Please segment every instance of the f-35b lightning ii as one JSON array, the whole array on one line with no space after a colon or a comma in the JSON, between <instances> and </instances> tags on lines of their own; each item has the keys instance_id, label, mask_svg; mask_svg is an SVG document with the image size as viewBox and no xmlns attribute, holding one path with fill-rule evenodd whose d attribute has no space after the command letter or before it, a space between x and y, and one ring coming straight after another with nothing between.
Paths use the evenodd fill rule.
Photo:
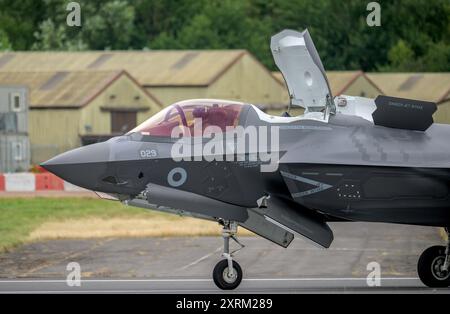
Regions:
<instances>
[{"instance_id":1,"label":"f-35b lightning ii","mask_svg":"<svg viewBox=\"0 0 450 314\"><path fill-rule=\"evenodd\" d=\"M251 104L219 100L191 100L173 104L126 134L104 142L72 150L45 162L42 166L67 181L90 190L107 194L128 205L215 221L223 227L224 259L217 264L213 272L213 280L220 289L234 289L241 283L242 271L230 250L230 239L235 240L238 227L247 229L287 249L296 234L326 248L332 244L333 234L327 222L373 222L442 227L449 233L450 217L450 125L434 124L432 115L438 109L435 103L381 96L374 100L347 96L333 97L324 68L308 31L300 32L286 30L272 37L271 48L276 63L283 75L289 91L292 107L299 106L306 110L302 116L270 116ZM434 246L423 252L418 264L418 274L425 285L432 287L448 287L450 283L450 243L445 246Z\"/></svg>"}]
</instances>

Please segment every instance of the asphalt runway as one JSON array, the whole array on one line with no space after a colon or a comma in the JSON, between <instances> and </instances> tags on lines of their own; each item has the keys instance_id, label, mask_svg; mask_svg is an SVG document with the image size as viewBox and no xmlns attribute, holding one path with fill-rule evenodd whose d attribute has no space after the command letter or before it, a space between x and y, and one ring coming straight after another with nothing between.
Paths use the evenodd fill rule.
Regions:
<instances>
[{"instance_id":1,"label":"asphalt runway","mask_svg":"<svg viewBox=\"0 0 450 314\"><path fill-rule=\"evenodd\" d=\"M72 294L83 293L100 293L104 294L111 293L129 294L134 293L144 294L150 293L185 294L208 294L221 293L210 279L143 279L133 280L125 279L119 280L108 279L104 280L83 280L80 287L69 287L65 280L26 280L0 281L0 293L10 294L33 293L68 293ZM238 294L253 294L302 293L306 294L341 293L375 294L398 293L450 294L449 289L429 289L423 286L417 278L399 278L386 278L382 280L381 287L369 287L366 283L366 278L288 278L276 279L272 278L244 279L241 285L237 290L225 293Z\"/></svg>"},{"instance_id":2,"label":"asphalt runway","mask_svg":"<svg viewBox=\"0 0 450 314\"><path fill-rule=\"evenodd\" d=\"M220 293L210 278L214 265L221 259L222 239L212 237L195 238L143 238L47 241L26 245L0 256L0 293L191 293L195 294ZM335 233L335 241L329 250L317 248L299 237L286 250L258 237L245 237L240 240L247 246L234 257L244 270L244 280L240 287L231 293L443 293L450 293L450 289L427 289L417 278L416 265L421 252L430 246L444 243L437 229L396 225L353 223L336 223L331 225ZM68 287L66 279L70 272L65 269L70 262L77 262L81 268L81 287ZM367 277L372 270L367 269L368 263L377 262L381 268L381 287L368 287Z\"/></svg>"}]
</instances>

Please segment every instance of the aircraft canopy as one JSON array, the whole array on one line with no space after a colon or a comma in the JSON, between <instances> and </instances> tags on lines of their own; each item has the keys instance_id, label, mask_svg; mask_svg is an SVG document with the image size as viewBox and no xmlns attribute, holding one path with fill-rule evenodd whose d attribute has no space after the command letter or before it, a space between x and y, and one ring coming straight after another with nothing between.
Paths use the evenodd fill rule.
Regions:
<instances>
[{"instance_id":1,"label":"aircraft canopy","mask_svg":"<svg viewBox=\"0 0 450 314\"><path fill-rule=\"evenodd\" d=\"M163 137L171 137L175 127L179 130L184 130L184 136L195 136L193 131L199 132L200 129L203 135L211 135L211 133L225 132L237 126L239 122L239 117L244 104L237 102L232 102L220 100L190 100L176 103L164 109L144 122L128 133L129 134L138 132L144 135ZM198 126L194 130L194 125Z\"/></svg>"}]
</instances>

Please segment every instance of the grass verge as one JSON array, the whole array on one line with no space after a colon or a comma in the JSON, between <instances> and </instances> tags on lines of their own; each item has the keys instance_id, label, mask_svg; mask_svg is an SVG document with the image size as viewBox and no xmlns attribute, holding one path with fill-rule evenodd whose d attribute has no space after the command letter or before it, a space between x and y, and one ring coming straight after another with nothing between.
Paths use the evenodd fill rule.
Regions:
<instances>
[{"instance_id":1,"label":"grass verge","mask_svg":"<svg viewBox=\"0 0 450 314\"><path fill-rule=\"evenodd\" d=\"M202 236L211 235L219 235L220 229L216 223L188 218L137 208L125 206L120 203L98 199L86 198L36 198L0 198L0 251L4 251L29 241L70 238L128 237ZM249 232L242 232L241 235L249 235Z\"/></svg>"},{"instance_id":2,"label":"grass verge","mask_svg":"<svg viewBox=\"0 0 450 314\"><path fill-rule=\"evenodd\" d=\"M443 228L440 229L440 234L444 241L447 241L447 234Z\"/></svg>"}]
</instances>

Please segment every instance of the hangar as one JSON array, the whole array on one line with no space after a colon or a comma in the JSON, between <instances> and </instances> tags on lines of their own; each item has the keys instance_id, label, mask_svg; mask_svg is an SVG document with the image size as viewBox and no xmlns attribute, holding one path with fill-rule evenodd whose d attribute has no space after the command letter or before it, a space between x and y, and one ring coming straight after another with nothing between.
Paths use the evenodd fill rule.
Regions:
<instances>
[{"instance_id":1,"label":"hangar","mask_svg":"<svg viewBox=\"0 0 450 314\"><path fill-rule=\"evenodd\" d=\"M450 73L369 73L368 77L376 83L385 93L395 97L406 98L436 102L438 105L438 110L434 116L435 121L439 123L445 123L450 124Z\"/></svg>"},{"instance_id":2,"label":"hangar","mask_svg":"<svg viewBox=\"0 0 450 314\"><path fill-rule=\"evenodd\" d=\"M30 139L32 163L36 164L60 153L83 145L93 143L130 130L153 114L161 110L162 106L159 100L144 89L125 71L71 71L35 72L0 72L0 85L17 85L26 86L29 91L29 123L28 127Z\"/></svg>"},{"instance_id":3,"label":"hangar","mask_svg":"<svg viewBox=\"0 0 450 314\"><path fill-rule=\"evenodd\" d=\"M156 50L152 51L113 51L67 52L11 52L0 54L0 72L22 72L27 71L34 72L57 71L106 71L125 70L138 81L140 85L153 94L166 106L180 100L198 98L216 98L240 101L245 101L266 106L278 105L283 101L287 102L283 83L273 77L270 71L248 52L244 50Z\"/></svg>"}]
</instances>

